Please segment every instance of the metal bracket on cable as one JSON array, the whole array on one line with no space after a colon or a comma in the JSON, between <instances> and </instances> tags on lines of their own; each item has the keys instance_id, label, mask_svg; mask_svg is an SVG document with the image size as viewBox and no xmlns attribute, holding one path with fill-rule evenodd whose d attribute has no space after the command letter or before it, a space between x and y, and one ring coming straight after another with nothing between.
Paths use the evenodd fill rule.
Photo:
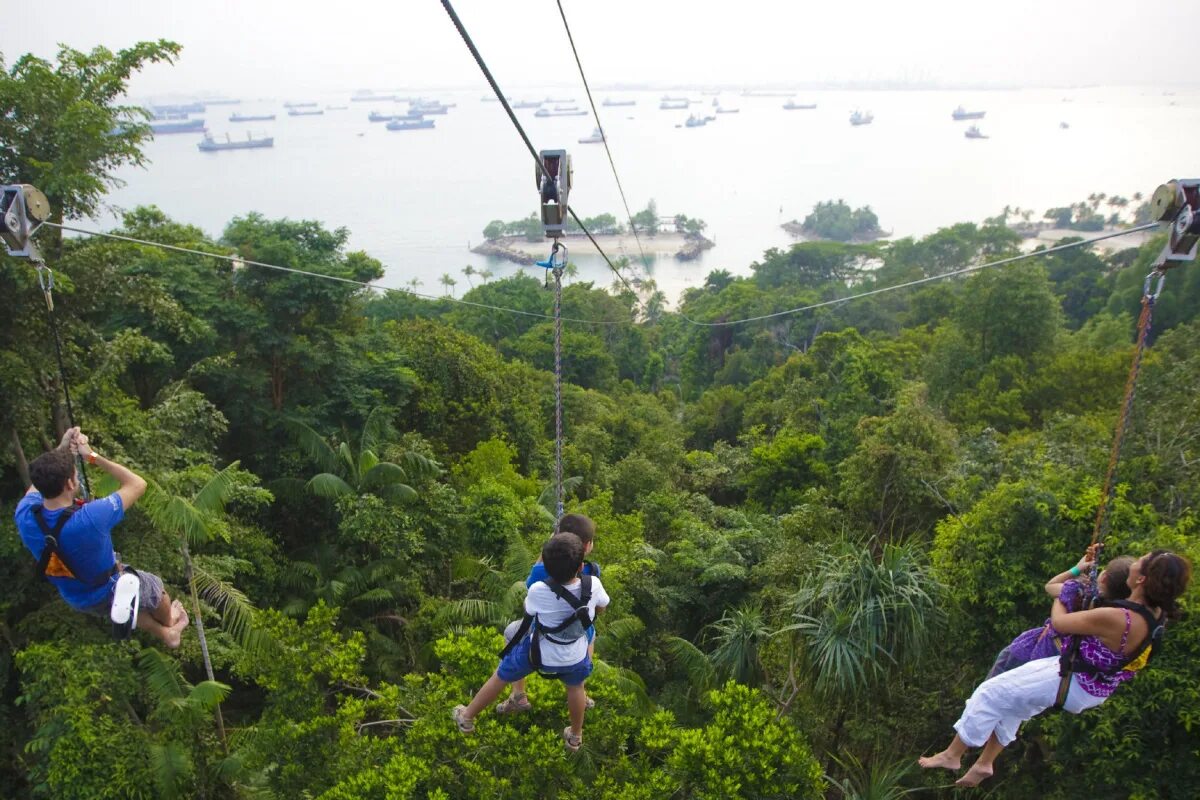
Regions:
<instances>
[{"instance_id":1,"label":"metal bracket on cable","mask_svg":"<svg viewBox=\"0 0 1200 800\"><path fill-rule=\"evenodd\" d=\"M43 193L34 186L26 184L14 184L12 185L0 185L0 237L3 241L8 255L27 258L35 262L41 261L40 256L32 240L33 235L49 217L50 211L49 202Z\"/></svg>"},{"instance_id":2,"label":"metal bracket on cable","mask_svg":"<svg viewBox=\"0 0 1200 800\"><path fill-rule=\"evenodd\" d=\"M1163 184L1155 192L1151 199L1150 204L1155 221L1170 224L1168 243L1159 257L1157 270L1161 272L1195 259L1200 248L1200 179L1176 179Z\"/></svg>"},{"instance_id":3,"label":"metal bracket on cable","mask_svg":"<svg viewBox=\"0 0 1200 800\"><path fill-rule=\"evenodd\" d=\"M565 222L569 210L568 199L571 188L573 170L570 157L565 149L541 150L535 177L541 200L541 220L546 238L558 239L563 235Z\"/></svg>"}]
</instances>

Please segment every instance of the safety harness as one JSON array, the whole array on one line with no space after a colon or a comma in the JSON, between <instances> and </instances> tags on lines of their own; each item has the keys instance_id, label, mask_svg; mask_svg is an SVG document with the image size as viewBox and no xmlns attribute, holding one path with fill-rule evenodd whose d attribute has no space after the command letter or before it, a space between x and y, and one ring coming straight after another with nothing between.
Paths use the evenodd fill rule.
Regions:
<instances>
[{"instance_id":1,"label":"safety harness","mask_svg":"<svg viewBox=\"0 0 1200 800\"><path fill-rule=\"evenodd\" d=\"M1120 672L1132 668L1136 670L1143 668L1154 654L1160 652L1165 632L1165 623L1142 604L1127 600L1100 601L1097 606L1121 608L1139 614L1148 625L1148 632L1141 643L1124 657L1116 666L1104 669L1099 668L1080 657L1079 652L1082 636L1072 636L1069 646L1063 650L1060 659L1060 682L1054 706L1055 710L1062 710L1068 695L1073 675L1077 673L1101 678L1110 679Z\"/></svg>"},{"instance_id":2,"label":"safety harness","mask_svg":"<svg viewBox=\"0 0 1200 800\"><path fill-rule=\"evenodd\" d=\"M81 578L78 571L72 567L59 545L59 538L66 524L82 505L78 502L64 509L52 527L44 517L44 505L33 506L32 514L44 537L44 545L36 566L36 575L40 578L65 578L75 580L91 588L98 588L106 584L115 575L120 574L114 592L110 612L113 638L117 640L128 639L137 625L139 606L140 583L135 570L126 566L123 571L118 560L114 560L113 566L90 581Z\"/></svg>"},{"instance_id":3,"label":"safety harness","mask_svg":"<svg viewBox=\"0 0 1200 800\"><path fill-rule=\"evenodd\" d=\"M582 638L593 623L589 605L592 589L592 576L585 574L581 576L581 590L578 598L561 584L550 577L544 580L545 585L560 599L572 608L573 613L557 625L548 627L538 622L537 615L525 613L519 627L500 654L502 659L527 636L531 637L530 646L530 664L544 676L550 678L559 678L559 674L542 671L543 661L541 655L540 640L544 638L553 644L570 645Z\"/></svg>"},{"instance_id":4,"label":"safety harness","mask_svg":"<svg viewBox=\"0 0 1200 800\"><path fill-rule=\"evenodd\" d=\"M119 572L119 566L116 562L110 569L90 581L80 577L79 572L71 566L64 552L60 549L59 538L65 526L80 506L76 505L69 506L62 511L53 527L48 524L44 515L44 505L33 506L32 513L44 537L44 544L41 555L36 566L36 576L47 579L52 577L73 579L91 588L97 588L106 584L112 576Z\"/></svg>"}]
</instances>

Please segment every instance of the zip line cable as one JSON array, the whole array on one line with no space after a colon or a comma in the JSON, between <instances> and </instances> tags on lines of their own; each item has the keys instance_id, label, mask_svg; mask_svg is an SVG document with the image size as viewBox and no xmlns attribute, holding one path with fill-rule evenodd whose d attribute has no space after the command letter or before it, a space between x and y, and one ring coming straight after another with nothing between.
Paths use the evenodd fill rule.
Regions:
<instances>
[{"instance_id":1,"label":"zip line cable","mask_svg":"<svg viewBox=\"0 0 1200 800\"><path fill-rule=\"evenodd\" d=\"M177 252L207 257L230 262L235 265L246 265L348 284L384 293L393 292L435 301L448 300L454 303L471 307L549 320L553 320L554 316L540 313L470 301L449 296L437 296L420 293L406 289L376 285L363 281L246 259L233 255L209 252L197 249L140 239L123 235L80 228L46 221L43 225L88 236L104 238ZM564 317L564 321L595 325L621 325L630 324L632 320L592 320Z\"/></svg>"},{"instance_id":2,"label":"zip line cable","mask_svg":"<svg viewBox=\"0 0 1200 800\"><path fill-rule=\"evenodd\" d=\"M1119 231L998 260L970 266L956 270L903 283L876 289L836 299L771 313L737 320L706 322L691 319L681 313L680 317L690 324L702 327L725 327L780 317L847 302L900 289L907 288L981 270L1084 246L1097 242L1159 227L1159 223L1152 222Z\"/></svg>"},{"instance_id":3,"label":"zip line cable","mask_svg":"<svg viewBox=\"0 0 1200 800\"><path fill-rule=\"evenodd\" d=\"M33 262L37 273L38 281L46 302L47 311L53 338L60 381L63 391L68 418L69 428L77 427L62 350L61 340L57 323L53 297L54 277L53 272L40 257ZM91 494L90 486L82 456L75 454L76 471L84 499L90 499Z\"/></svg>"},{"instance_id":4,"label":"zip line cable","mask_svg":"<svg viewBox=\"0 0 1200 800\"><path fill-rule=\"evenodd\" d=\"M679 312L680 319L699 327L725 327L780 317L844 303L863 298L1032 258L1043 256L1158 227L1158 223L1147 223L1142 225L1070 243L968 267L895 285L782 311L735 320L712 322L696 321ZM429 300L447 300L465 306L550 320L554 319L553 315L485 304L452 297L428 295L409 290L375 285L357 280L245 259L238 257L99 231L95 231L46 221L47 226L85 235L105 238L221 260L344 283L382 292L396 292ZM597 325L618 325L629 324L629 320L591 320L563 317L563 321Z\"/></svg>"},{"instance_id":5,"label":"zip line cable","mask_svg":"<svg viewBox=\"0 0 1200 800\"><path fill-rule=\"evenodd\" d=\"M553 179L547 171L531 141L518 120L506 97L495 80L470 36L448 0L441 0L442 4L495 94L533 158L541 174L549 180ZM636 299L637 293L624 276L615 266L573 209L568 205L566 209L609 267L629 292L633 293Z\"/></svg>"},{"instance_id":6,"label":"zip line cable","mask_svg":"<svg viewBox=\"0 0 1200 800\"><path fill-rule=\"evenodd\" d=\"M642 261L644 267L650 265L641 244L637 229L613 159L606 134L604 130L578 53L565 14L561 0L557 0L557 4L580 75L599 131L601 135L601 141L603 145L630 224L630 228L634 235Z\"/></svg>"}]
</instances>

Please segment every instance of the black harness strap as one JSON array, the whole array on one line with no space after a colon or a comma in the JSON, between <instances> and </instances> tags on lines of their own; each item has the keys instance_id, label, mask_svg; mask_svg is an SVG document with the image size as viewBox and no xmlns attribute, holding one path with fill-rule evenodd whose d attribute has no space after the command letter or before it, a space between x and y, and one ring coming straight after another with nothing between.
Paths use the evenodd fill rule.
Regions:
<instances>
[{"instance_id":1,"label":"black harness strap","mask_svg":"<svg viewBox=\"0 0 1200 800\"><path fill-rule=\"evenodd\" d=\"M515 648L526 636L530 636L530 664L540 671L543 664L540 647L540 639L544 637L554 644L566 645L577 641L579 637L564 641L549 635L561 633L578 622L585 632L593 623L589 607L592 592L591 575L582 575L580 596L578 598L558 582L548 578L544 582L559 599L570 605L574 613L557 625L548 627L536 622L535 615L525 614L517 631L499 654L502 659ZM547 677L556 678L561 677L553 673L541 673Z\"/></svg>"},{"instance_id":2,"label":"black harness strap","mask_svg":"<svg viewBox=\"0 0 1200 800\"><path fill-rule=\"evenodd\" d=\"M97 588L107 583L111 577L119 571L119 564L115 565L93 581L87 581L82 579L78 570L71 564L59 545L59 538L65 526L79 507L72 505L64 509L52 528L44 518L44 506L38 505L31 510L44 538L44 545L36 566L36 575L41 578L60 577L73 579L92 588ZM56 557L71 575L50 576L46 572L50 565L51 559Z\"/></svg>"},{"instance_id":3,"label":"black harness strap","mask_svg":"<svg viewBox=\"0 0 1200 800\"><path fill-rule=\"evenodd\" d=\"M1099 603L1104 607L1115 607L1135 612L1141 616L1148 626L1147 634L1136 648L1123 658L1119 664L1109 669L1101 669L1079 658L1079 648L1082 637L1077 635L1072 637L1071 645L1060 656L1060 674L1061 678L1054 706L1055 710L1062 710L1068 695L1073 674L1083 674L1096 677L1111 678L1136 661L1150 648L1149 660L1159 650L1165 630L1165 623L1142 604L1126 600L1116 600Z\"/></svg>"}]
</instances>

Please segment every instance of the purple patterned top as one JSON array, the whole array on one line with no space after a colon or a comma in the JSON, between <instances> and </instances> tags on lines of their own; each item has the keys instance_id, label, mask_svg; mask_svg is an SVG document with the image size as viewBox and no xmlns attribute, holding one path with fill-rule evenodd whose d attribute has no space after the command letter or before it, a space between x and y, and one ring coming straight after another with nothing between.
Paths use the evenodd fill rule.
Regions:
<instances>
[{"instance_id":1,"label":"purple patterned top","mask_svg":"<svg viewBox=\"0 0 1200 800\"><path fill-rule=\"evenodd\" d=\"M1079 655L1084 661L1100 670L1111 670L1123 662L1131 626L1131 615L1128 609L1123 609L1125 617L1125 627L1121 640L1119 651L1114 652L1094 636L1082 636L1079 647ZM1093 696L1106 698L1112 695L1121 684L1134 678L1135 672L1128 670L1121 670L1108 677L1104 675L1092 675L1075 672L1075 680L1084 691ZM1064 636L1064 648L1069 644L1070 636Z\"/></svg>"},{"instance_id":2,"label":"purple patterned top","mask_svg":"<svg viewBox=\"0 0 1200 800\"><path fill-rule=\"evenodd\" d=\"M1027 630L1020 634L1000 653L988 675L989 678L1012 669L1030 661L1051 657L1057 657L1061 652L1062 637L1052 626L1049 618L1041 626ZM1082 606L1084 597L1085 588L1079 581L1067 580L1060 589L1060 599L1070 612Z\"/></svg>"}]
</instances>

